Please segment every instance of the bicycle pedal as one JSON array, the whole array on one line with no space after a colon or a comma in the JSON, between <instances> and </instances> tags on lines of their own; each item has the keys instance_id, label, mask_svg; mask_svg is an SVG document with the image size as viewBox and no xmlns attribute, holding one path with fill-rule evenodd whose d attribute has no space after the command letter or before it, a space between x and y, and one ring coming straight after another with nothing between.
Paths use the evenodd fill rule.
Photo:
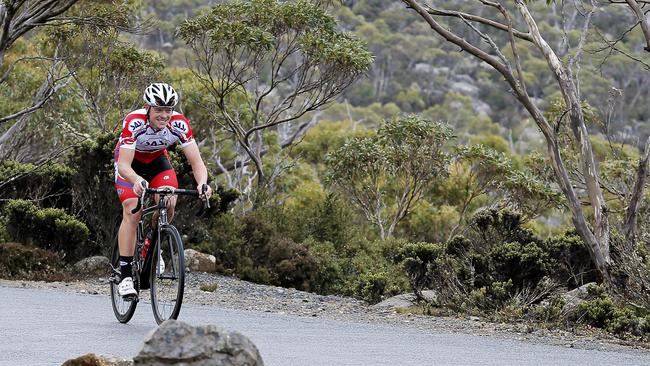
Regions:
<instances>
[{"instance_id":1,"label":"bicycle pedal","mask_svg":"<svg viewBox=\"0 0 650 366\"><path fill-rule=\"evenodd\" d=\"M131 295L126 295L122 296L123 300L126 301L130 302L135 301L136 303L139 299L137 294L129 294Z\"/></svg>"}]
</instances>

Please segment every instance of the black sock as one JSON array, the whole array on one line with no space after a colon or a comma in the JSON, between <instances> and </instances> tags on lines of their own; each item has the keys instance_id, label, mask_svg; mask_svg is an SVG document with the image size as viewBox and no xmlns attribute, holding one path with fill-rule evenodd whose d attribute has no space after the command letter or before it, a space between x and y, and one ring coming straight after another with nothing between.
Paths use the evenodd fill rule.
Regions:
<instances>
[{"instance_id":1,"label":"black sock","mask_svg":"<svg viewBox=\"0 0 650 366\"><path fill-rule=\"evenodd\" d=\"M120 261L120 265L121 277L124 278L128 277L132 277L132 266L133 256L120 256L119 261Z\"/></svg>"}]
</instances>

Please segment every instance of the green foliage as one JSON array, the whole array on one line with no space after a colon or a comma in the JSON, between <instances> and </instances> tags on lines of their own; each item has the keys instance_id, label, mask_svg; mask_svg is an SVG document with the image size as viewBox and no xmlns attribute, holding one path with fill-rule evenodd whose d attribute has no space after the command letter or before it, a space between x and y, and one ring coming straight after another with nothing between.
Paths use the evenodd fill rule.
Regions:
<instances>
[{"instance_id":1,"label":"green foliage","mask_svg":"<svg viewBox=\"0 0 650 366\"><path fill-rule=\"evenodd\" d=\"M25 200L11 200L4 206L4 214L7 219L7 230L10 237L15 238L26 243L31 243L32 233L35 228L35 220L38 209L32 202Z\"/></svg>"},{"instance_id":2,"label":"green foliage","mask_svg":"<svg viewBox=\"0 0 650 366\"><path fill-rule=\"evenodd\" d=\"M586 283L596 282L598 278L597 272L593 265L589 252L583 240L575 232L571 231L564 234L551 237L544 242L544 246L551 259L551 271L557 279L564 283L570 288L578 287Z\"/></svg>"},{"instance_id":3,"label":"green foliage","mask_svg":"<svg viewBox=\"0 0 650 366\"><path fill-rule=\"evenodd\" d=\"M433 272L437 269L435 266L437 260L443 252L443 248L440 244L422 243L408 243L402 247L401 251L396 259L402 264L410 281L411 286L418 298L422 298L422 290L431 285L433 277Z\"/></svg>"},{"instance_id":4,"label":"green foliage","mask_svg":"<svg viewBox=\"0 0 650 366\"><path fill-rule=\"evenodd\" d=\"M482 145L461 146L456 151L460 162L468 166L467 179L468 183L472 188L474 197L489 193L496 193L503 197L504 205L509 208L520 212L527 218L534 217L551 208L558 207L563 200L561 193L555 189L551 188L547 179L531 169L516 167L512 159L503 153Z\"/></svg>"},{"instance_id":5,"label":"green foliage","mask_svg":"<svg viewBox=\"0 0 650 366\"><path fill-rule=\"evenodd\" d=\"M40 166L36 166L32 164L25 164L10 160L0 161L0 183L2 186L0 193L0 199L5 200L23 198L27 198L40 201L40 204L44 206L53 206L65 208L70 207L72 199L71 194L71 190L72 182L76 172L73 168L63 164L51 163Z\"/></svg>"},{"instance_id":6,"label":"green foliage","mask_svg":"<svg viewBox=\"0 0 650 366\"><path fill-rule=\"evenodd\" d=\"M74 212L78 212L79 218L89 226L90 232L89 240L84 249L85 254L95 254L102 253L109 256L121 218L122 208L114 188L114 170L113 159L114 151L117 141L117 134L108 132L96 134L74 147L68 163L75 171L74 180L75 184L71 187L75 197Z\"/></svg>"},{"instance_id":7,"label":"green foliage","mask_svg":"<svg viewBox=\"0 0 650 366\"><path fill-rule=\"evenodd\" d=\"M378 273L365 273L360 276L355 293L362 299L372 304L380 302L384 298L389 282L390 275L385 272L380 272Z\"/></svg>"},{"instance_id":8,"label":"green foliage","mask_svg":"<svg viewBox=\"0 0 650 366\"><path fill-rule=\"evenodd\" d=\"M88 237L90 231L85 224L77 220L61 209L53 208L39 209L30 202L23 200L12 200L6 205L5 210L7 218L7 226L12 240L37 245L42 248L54 251L60 251L68 261L79 260L85 253L84 244Z\"/></svg>"},{"instance_id":9,"label":"green foliage","mask_svg":"<svg viewBox=\"0 0 650 366\"><path fill-rule=\"evenodd\" d=\"M547 301L547 303L538 304L533 306L531 313L534 318L545 323L558 323L565 320L563 312L564 306L567 304L563 296L559 294L553 294Z\"/></svg>"},{"instance_id":10,"label":"green foliage","mask_svg":"<svg viewBox=\"0 0 650 366\"><path fill-rule=\"evenodd\" d=\"M293 121L331 101L367 70L372 62L372 56L355 37L338 29L335 20L316 3L307 1L285 2L274 0L241 0L215 5L207 12L182 23L177 34L191 46L197 60L196 75L211 99L206 108L213 116L215 111L220 114L218 121L234 142L244 146L255 166L260 187L267 183L266 176L272 176L275 165L266 168L263 162L276 154L269 153L264 156L251 145L262 144L272 152L280 146L273 127ZM287 98L269 98L279 92Z\"/></svg>"},{"instance_id":11,"label":"green foliage","mask_svg":"<svg viewBox=\"0 0 650 366\"><path fill-rule=\"evenodd\" d=\"M327 181L336 189L342 192L363 211L367 219L377 227L382 238L391 236L398 222L408 214L411 208L421 199L423 190L432 184L436 179L445 175L450 156L443 149L446 143L453 138L451 131L445 124L430 121L413 115L395 117L382 125L375 136L354 138L345 143L342 147L327 155L326 162L328 169Z\"/></svg>"},{"instance_id":12,"label":"green foliage","mask_svg":"<svg viewBox=\"0 0 650 366\"><path fill-rule=\"evenodd\" d=\"M526 244L518 243L506 243L498 244L489 252L490 260L494 263L495 277L497 279L510 281L510 283L521 288L527 284L537 284L544 276L548 274L549 259L547 254L535 243L531 242Z\"/></svg>"},{"instance_id":13,"label":"green foliage","mask_svg":"<svg viewBox=\"0 0 650 366\"><path fill-rule=\"evenodd\" d=\"M355 231L353 217L353 213L349 207L335 194L328 194L323 201L316 203L311 212L305 212L308 216L308 230L307 235L318 241L333 243L337 248L341 248L345 245L350 242ZM297 217L300 217L300 213L296 213Z\"/></svg>"}]
</instances>

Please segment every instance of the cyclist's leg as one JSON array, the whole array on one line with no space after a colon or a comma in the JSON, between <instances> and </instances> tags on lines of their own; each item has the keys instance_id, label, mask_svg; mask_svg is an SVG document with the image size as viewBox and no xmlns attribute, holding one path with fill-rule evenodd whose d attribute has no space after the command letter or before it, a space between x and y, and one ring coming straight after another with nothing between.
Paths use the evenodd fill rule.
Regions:
<instances>
[{"instance_id":1,"label":"cyclist's leg","mask_svg":"<svg viewBox=\"0 0 650 366\"><path fill-rule=\"evenodd\" d=\"M125 180L121 176L117 176L115 186L120 201L122 205L122 219L118 235L118 239L120 256L132 256L134 252L135 244L136 229L141 216L141 211L134 214L130 212L136 207L138 199L137 195L133 191L133 185Z\"/></svg>"},{"instance_id":2,"label":"cyclist's leg","mask_svg":"<svg viewBox=\"0 0 650 366\"><path fill-rule=\"evenodd\" d=\"M138 199L132 189L133 185L127 182L118 176L115 185L123 210L122 215L122 219L118 233L118 241L120 260L120 269L122 280L119 287L121 295L134 295L136 292L133 287L132 274L132 263L135 245L137 225L141 216L141 211L134 214L130 213L137 204Z\"/></svg>"},{"instance_id":3,"label":"cyclist's leg","mask_svg":"<svg viewBox=\"0 0 650 366\"><path fill-rule=\"evenodd\" d=\"M161 172L154 176L150 183L150 187L155 188L178 188L178 183L176 174L174 170L170 163L167 169ZM167 201L168 218L168 222L172 221L174 216L175 208L177 197L172 195ZM155 212L156 217L154 219L157 224L157 212ZM156 194L156 203L159 198Z\"/></svg>"},{"instance_id":4,"label":"cyclist's leg","mask_svg":"<svg viewBox=\"0 0 650 366\"><path fill-rule=\"evenodd\" d=\"M130 213L137 206L137 198L129 198L122 202L122 206L123 210L122 215L122 219L118 234L118 239L120 256L133 256L135 245L137 225L140 219L141 211L135 214Z\"/></svg>"}]
</instances>

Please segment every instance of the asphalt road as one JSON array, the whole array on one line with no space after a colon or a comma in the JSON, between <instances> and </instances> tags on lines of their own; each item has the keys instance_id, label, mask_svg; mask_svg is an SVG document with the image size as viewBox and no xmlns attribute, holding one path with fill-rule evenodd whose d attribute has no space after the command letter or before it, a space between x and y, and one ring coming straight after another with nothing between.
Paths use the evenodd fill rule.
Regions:
<instances>
[{"instance_id":1,"label":"asphalt road","mask_svg":"<svg viewBox=\"0 0 650 366\"><path fill-rule=\"evenodd\" d=\"M334 366L425 365L590 365L650 366L650 352L631 350L612 352L576 349L466 335L421 331L395 326L378 326L340 322L317 318L304 318L277 314L227 310L215 307L184 305L179 319L192 324L215 324L230 330L237 330L250 338L258 347L266 365ZM60 365L66 360L91 352L128 358L136 356L146 334L156 327L149 303L141 302L132 320L126 326L117 322L112 312L109 296L83 295L41 290L0 287L0 365Z\"/></svg>"}]
</instances>

